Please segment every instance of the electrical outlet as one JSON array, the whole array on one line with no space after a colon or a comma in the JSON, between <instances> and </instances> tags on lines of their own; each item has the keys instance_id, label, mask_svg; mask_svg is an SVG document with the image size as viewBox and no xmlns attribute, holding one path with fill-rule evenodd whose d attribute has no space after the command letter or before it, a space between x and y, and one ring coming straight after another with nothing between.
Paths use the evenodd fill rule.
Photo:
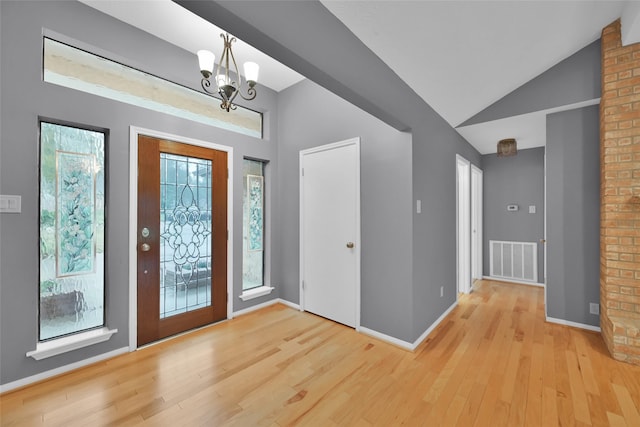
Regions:
<instances>
[{"instance_id":1,"label":"electrical outlet","mask_svg":"<svg viewBox=\"0 0 640 427\"><path fill-rule=\"evenodd\" d=\"M445 287L441 286L440 291L440 297L443 297L444 292L444 288Z\"/></svg>"},{"instance_id":2,"label":"electrical outlet","mask_svg":"<svg viewBox=\"0 0 640 427\"><path fill-rule=\"evenodd\" d=\"M591 314L598 315L599 313L599 304L595 303L591 303L589 304L590 312Z\"/></svg>"}]
</instances>

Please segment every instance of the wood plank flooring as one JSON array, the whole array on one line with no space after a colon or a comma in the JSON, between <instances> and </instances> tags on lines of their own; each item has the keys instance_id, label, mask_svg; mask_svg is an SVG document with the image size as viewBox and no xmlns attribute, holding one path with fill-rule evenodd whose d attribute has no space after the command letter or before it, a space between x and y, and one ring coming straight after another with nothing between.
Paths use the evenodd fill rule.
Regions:
<instances>
[{"instance_id":1,"label":"wood plank flooring","mask_svg":"<svg viewBox=\"0 0 640 427\"><path fill-rule=\"evenodd\" d=\"M459 305L414 352L406 351L311 314L276 305L16 391L0 396L1 426L361 426L640 426L640 368L612 360L599 334L544 322L543 291L539 288L485 281L477 283L474 293L460 297Z\"/></svg>"}]
</instances>

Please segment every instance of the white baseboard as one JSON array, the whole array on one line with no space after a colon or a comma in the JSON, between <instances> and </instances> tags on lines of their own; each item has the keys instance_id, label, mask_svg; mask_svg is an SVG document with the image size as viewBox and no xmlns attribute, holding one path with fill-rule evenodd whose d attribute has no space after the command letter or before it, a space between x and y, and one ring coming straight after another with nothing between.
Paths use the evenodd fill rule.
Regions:
<instances>
[{"instance_id":1,"label":"white baseboard","mask_svg":"<svg viewBox=\"0 0 640 427\"><path fill-rule=\"evenodd\" d=\"M413 351L414 349L413 344L382 333L376 331L362 326L360 326L358 330L362 333L378 339L407 350Z\"/></svg>"},{"instance_id":2,"label":"white baseboard","mask_svg":"<svg viewBox=\"0 0 640 427\"><path fill-rule=\"evenodd\" d=\"M263 308L280 303L287 306L295 309L300 311L300 306L291 302L278 298L271 300L240 310L234 312L232 318L238 316L244 315Z\"/></svg>"},{"instance_id":3,"label":"white baseboard","mask_svg":"<svg viewBox=\"0 0 640 427\"><path fill-rule=\"evenodd\" d=\"M296 304L286 300L282 299L278 299L278 302L282 304L297 310L301 310L301 308L299 304Z\"/></svg>"},{"instance_id":4,"label":"white baseboard","mask_svg":"<svg viewBox=\"0 0 640 427\"><path fill-rule=\"evenodd\" d=\"M488 280L504 282L509 283L513 283L526 285L540 287L544 287L546 286L542 283L535 282L529 281L524 281L513 279L502 278L489 276L483 276L483 279Z\"/></svg>"},{"instance_id":5,"label":"white baseboard","mask_svg":"<svg viewBox=\"0 0 640 427\"><path fill-rule=\"evenodd\" d=\"M4 393L15 389L27 386L40 381L72 371L83 367L130 352L128 347L123 347L118 349L70 364L15 381L0 385L0 393Z\"/></svg>"},{"instance_id":6,"label":"white baseboard","mask_svg":"<svg viewBox=\"0 0 640 427\"><path fill-rule=\"evenodd\" d=\"M546 315L546 321L552 323L563 325L597 332L602 332L600 327L584 324L570 321L562 319L553 318Z\"/></svg>"},{"instance_id":7,"label":"white baseboard","mask_svg":"<svg viewBox=\"0 0 640 427\"><path fill-rule=\"evenodd\" d=\"M254 311L270 306L275 304L279 301L278 300L277 298L258 304L254 305L250 307L236 311L233 314L232 318L253 312Z\"/></svg>"},{"instance_id":8,"label":"white baseboard","mask_svg":"<svg viewBox=\"0 0 640 427\"><path fill-rule=\"evenodd\" d=\"M417 348L428 336L432 332L450 313L459 303L456 301L428 328L428 329L424 331L422 335L415 341L413 345L413 349Z\"/></svg>"},{"instance_id":9,"label":"white baseboard","mask_svg":"<svg viewBox=\"0 0 640 427\"><path fill-rule=\"evenodd\" d=\"M457 301L455 301L434 323L425 330L417 340L412 343L405 341L396 338L362 326L359 329L360 332L402 348L412 351L414 351L428 336L449 314L457 305Z\"/></svg>"}]
</instances>

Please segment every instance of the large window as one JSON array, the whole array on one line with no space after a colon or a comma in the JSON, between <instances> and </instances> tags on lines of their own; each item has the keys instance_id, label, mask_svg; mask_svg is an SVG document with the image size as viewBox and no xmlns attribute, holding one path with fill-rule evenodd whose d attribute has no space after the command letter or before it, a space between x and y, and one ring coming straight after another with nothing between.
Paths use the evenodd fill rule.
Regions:
<instances>
[{"instance_id":1,"label":"large window","mask_svg":"<svg viewBox=\"0 0 640 427\"><path fill-rule=\"evenodd\" d=\"M40 219L39 340L43 341L98 327L104 326L105 202L105 156L106 132L49 122L40 121Z\"/></svg>"},{"instance_id":2,"label":"large window","mask_svg":"<svg viewBox=\"0 0 640 427\"><path fill-rule=\"evenodd\" d=\"M228 112L220 108L218 102L210 96L79 49L48 38L44 38L44 81L145 108L255 137L262 138L262 114L239 106L236 110ZM196 60L194 56L194 72L198 75Z\"/></svg>"},{"instance_id":3,"label":"large window","mask_svg":"<svg viewBox=\"0 0 640 427\"><path fill-rule=\"evenodd\" d=\"M264 173L265 163L257 160L243 159L243 166L243 280L243 291L264 286L264 246L265 241L264 224L264 196L265 192Z\"/></svg>"}]
</instances>

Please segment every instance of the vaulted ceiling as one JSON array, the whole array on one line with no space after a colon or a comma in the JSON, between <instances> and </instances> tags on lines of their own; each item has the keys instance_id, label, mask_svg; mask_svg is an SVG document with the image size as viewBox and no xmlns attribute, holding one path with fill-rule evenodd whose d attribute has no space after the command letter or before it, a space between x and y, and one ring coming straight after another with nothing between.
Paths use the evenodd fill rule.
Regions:
<instances>
[{"instance_id":1,"label":"vaulted ceiling","mask_svg":"<svg viewBox=\"0 0 640 427\"><path fill-rule=\"evenodd\" d=\"M322 0L322 4L341 21L423 99L454 127L598 38L603 27L626 13L630 16L627 34L638 31L639 1L577 1L573 0L529 1L344 1ZM169 0L119 1L80 0L89 5L194 53L203 47L212 50L218 55L220 29L187 11ZM540 129L541 120L539 116L519 117L464 129L460 133L483 154L494 151L497 139L516 135L530 146L544 145L544 131ZM301 80L302 76L240 41L236 50L237 57L261 63L260 84L279 91Z\"/></svg>"}]
</instances>

